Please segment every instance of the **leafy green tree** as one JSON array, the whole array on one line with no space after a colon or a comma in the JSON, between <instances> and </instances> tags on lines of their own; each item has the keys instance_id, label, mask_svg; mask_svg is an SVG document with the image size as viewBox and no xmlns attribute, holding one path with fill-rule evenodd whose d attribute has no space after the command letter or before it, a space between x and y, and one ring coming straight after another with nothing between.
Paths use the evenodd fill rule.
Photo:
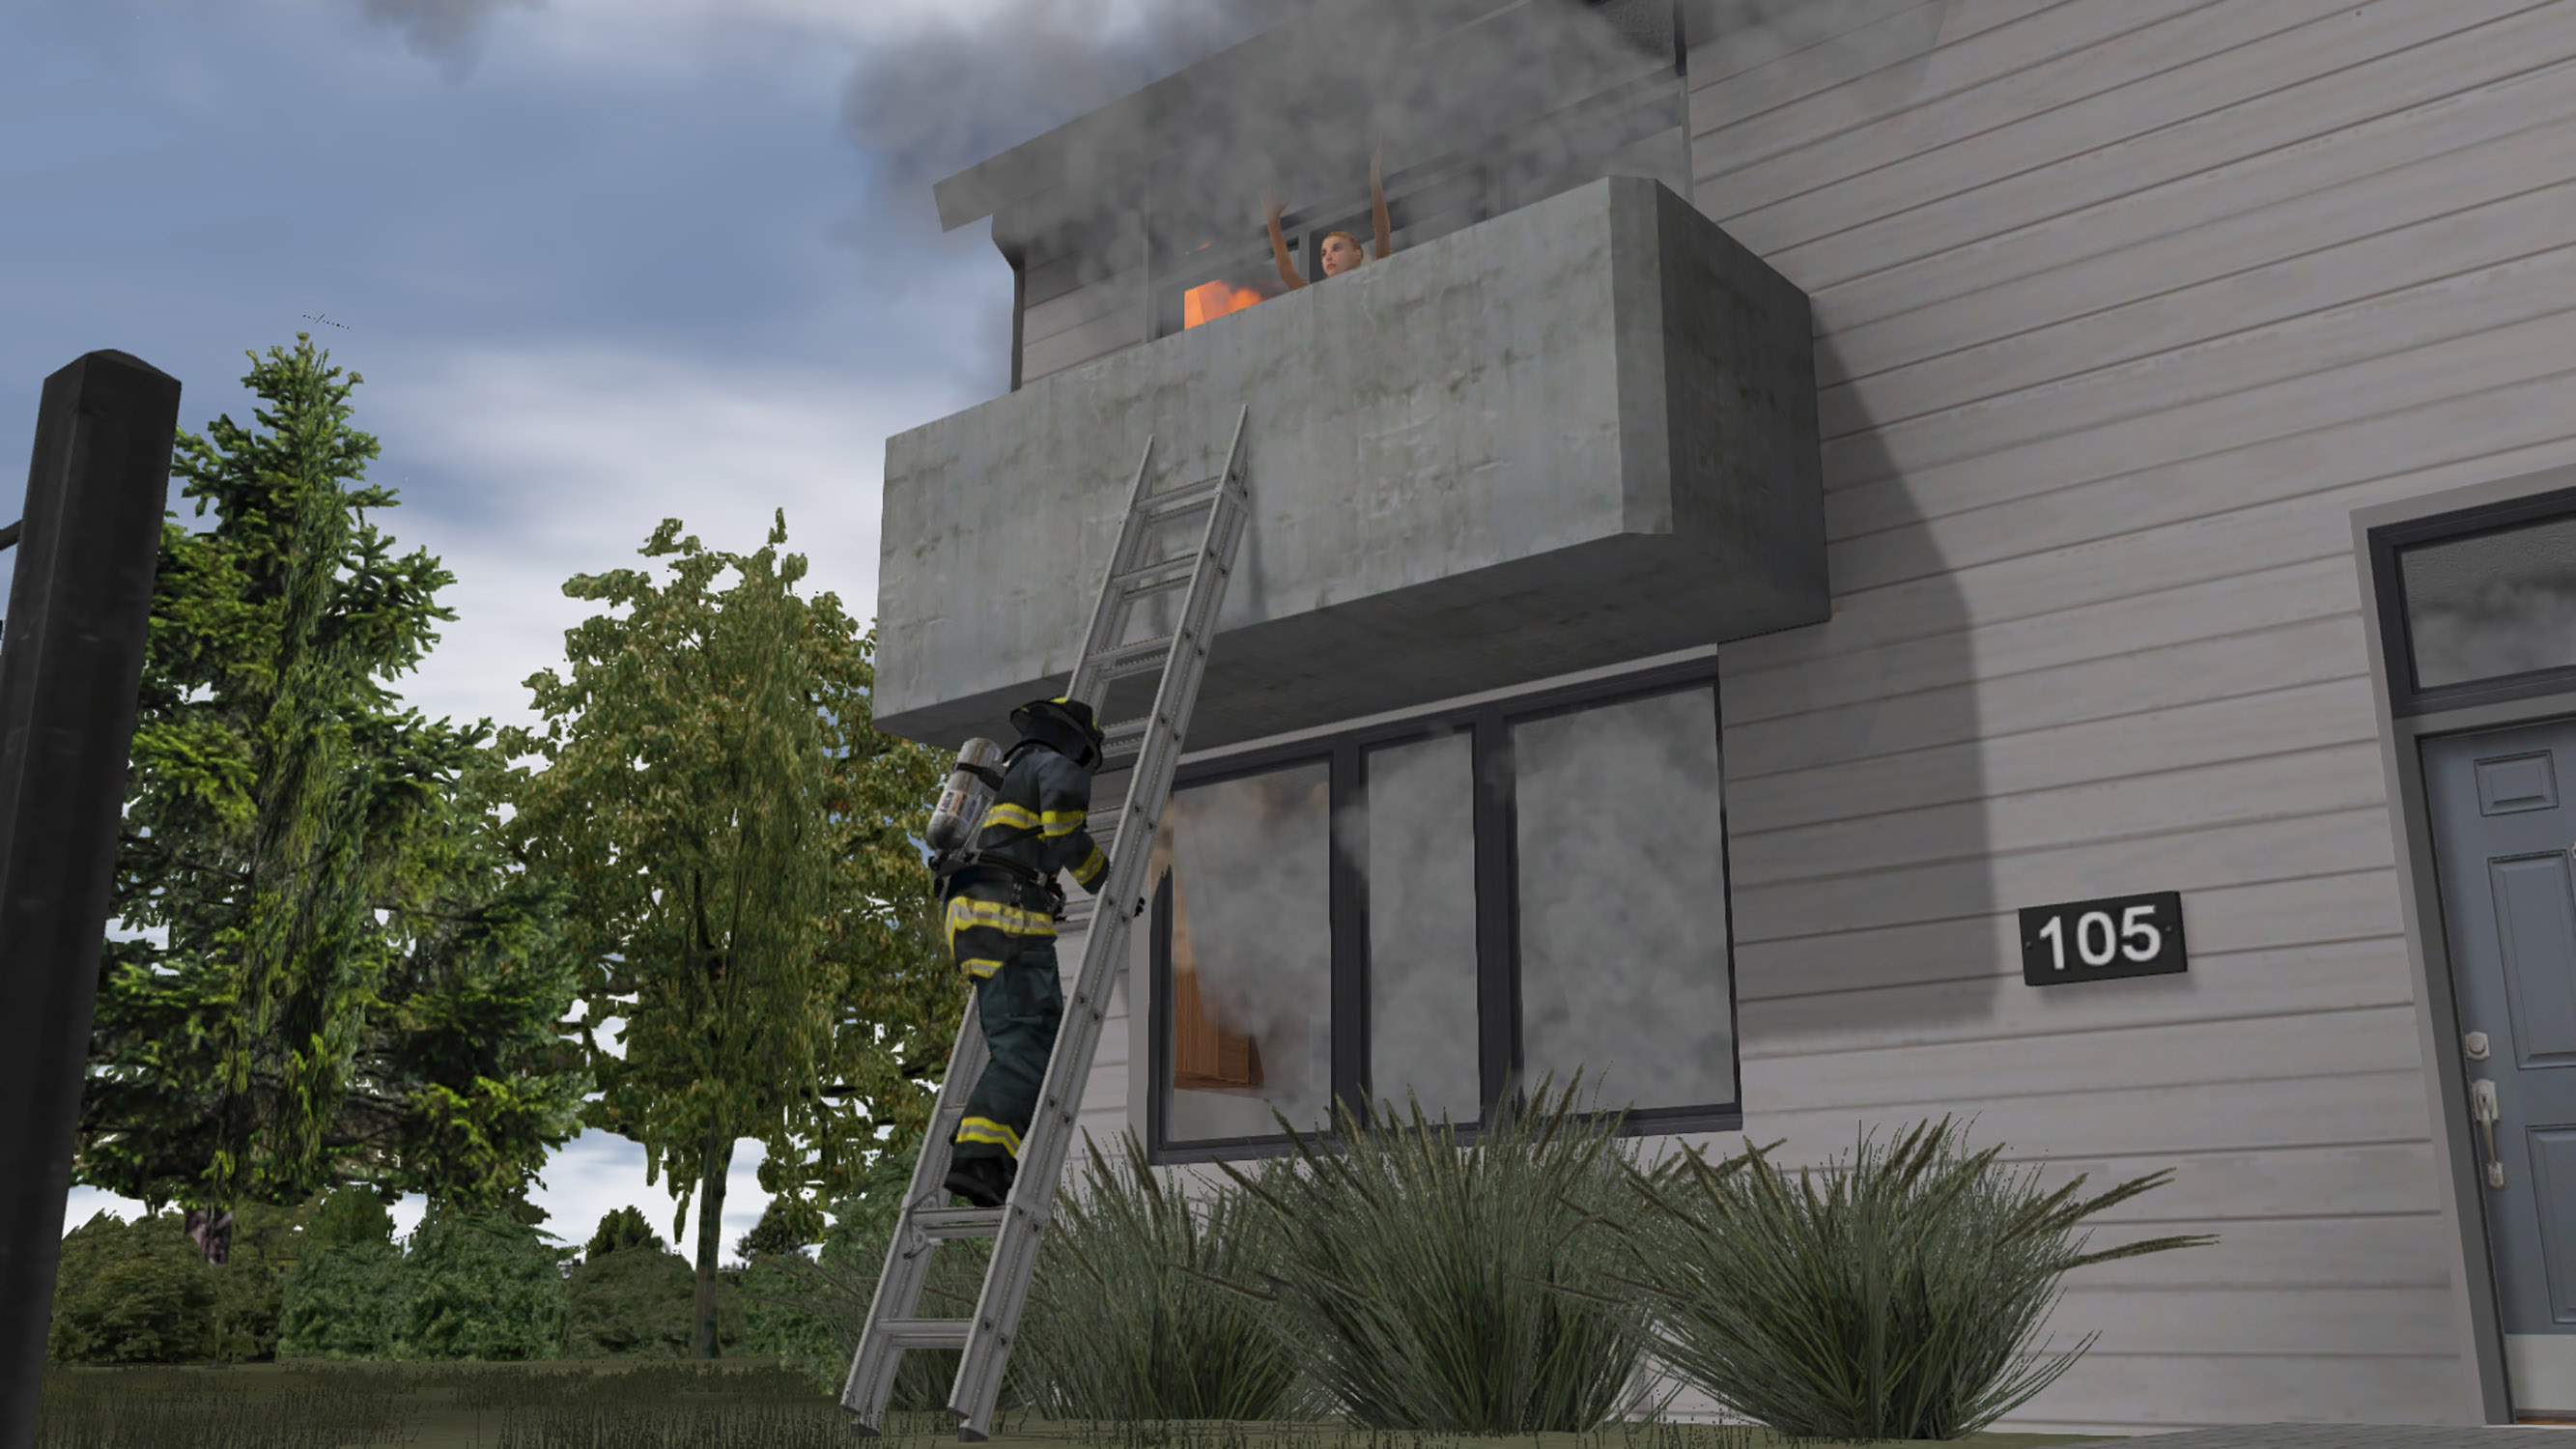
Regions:
<instances>
[{"instance_id":1,"label":"leafy green tree","mask_svg":"<svg viewBox=\"0 0 2576 1449\"><path fill-rule=\"evenodd\" d=\"M758 553L712 551L666 519L640 551L669 565L667 583L638 568L574 577L564 591L602 609L567 634L567 670L529 678L543 730L503 732L501 750L541 761L516 779L511 838L533 867L566 890L589 976L583 1032L601 1093L587 1120L645 1146L649 1179L667 1173L681 1223L697 1202L695 1353L715 1356L722 1197L737 1138L764 1142L763 1189L806 1202L844 1190L875 1144L877 1125L926 1117L920 1064L944 1058L965 993L939 955L929 877L914 846L944 763L934 752L878 734L870 722L871 644L831 594L798 595L807 561L779 551L787 536L782 513ZM605 1051L595 1033L606 1016L622 1016L622 1054Z\"/></svg>"},{"instance_id":2,"label":"leafy green tree","mask_svg":"<svg viewBox=\"0 0 2576 1449\"><path fill-rule=\"evenodd\" d=\"M468 1202L506 1201L577 1123L579 1058L558 1030L576 984L548 893L493 844L482 783L494 775L482 725L463 727L400 706L392 681L418 665L451 612L435 598L452 577L426 550L402 554L370 517L396 504L393 491L363 482L378 443L349 424L358 382L304 338L257 357L244 381L261 402L250 427L221 415L202 436L181 432L173 467L208 528L165 524L114 905L131 938L111 941L101 981L79 1147L78 1181L159 1204L297 1203L342 1178Z\"/></svg>"},{"instance_id":3,"label":"leafy green tree","mask_svg":"<svg viewBox=\"0 0 2576 1449\"><path fill-rule=\"evenodd\" d=\"M394 1240L392 1219L375 1192L344 1187L325 1197L306 1226L299 1256L284 1276L277 1353L284 1358L387 1359L399 1354L402 1326L408 1317L407 1284L402 1253Z\"/></svg>"},{"instance_id":4,"label":"leafy green tree","mask_svg":"<svg viewBox=\"0 0 2576 1449\"><path fill-rule=\"evenodd\" d=\"M565 1331L566 1286L557 1255L534 1227L506 1211L457 1209L433 1205L411 1242L404 1264L407 1292L403 1345L405 1356L428 1359L523 1360L556 1357Z\"/></svg>"}]
</instances>

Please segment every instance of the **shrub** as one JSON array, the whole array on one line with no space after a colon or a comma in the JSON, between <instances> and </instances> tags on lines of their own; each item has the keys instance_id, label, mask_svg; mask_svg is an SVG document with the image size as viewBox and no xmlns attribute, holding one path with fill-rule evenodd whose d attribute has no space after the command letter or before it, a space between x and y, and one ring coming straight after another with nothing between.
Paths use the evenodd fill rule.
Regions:
<instances>
[{"instance_id":1,"label":"shrub","mask_svg":"<svg viewBox=\"0 0 2576 1449\"><path fill-rule=\"evenodd\" d=\"M555 1253L534 1227L509 1214L433 1208L413 1238L404 1265L408 1289L403 1343L407 1355L429 1359L521 1360L555 1357L565 1334L566 1285Z\"/></svg>"},{"instance_id":2,"label":"shrub","mask_svg":"<svg viewBox=\"0 0 2576 1449\"><path fill-rule=\"evenodd\" d=\"M567 1286L565 1356L575 1358L642 1356L677 1357L689 1354L694 1330L695 1279L691 1264L653 1241L596 1253L574 1271Z\"/></svg>"},{"instance_id":3,"label":"shrub","mask_svg":"<svg viewBox=\"0 0 2576 1449\"><path fill-rule=\"evenodd\" d=\"M1338 1153L1288 1129L1294 1157L1255 1177L1227 1164L1223 1170L1264 1214L1279 1246L1275 1264L1233 1284L1270 1304L1283 1337L1305 1343L1317 1383L1362 1428L1493 1435L1589 1430L1609 1418L1647 1408L1639 1335L1607 1296L1577 1297L1606 1288L1621 1240L1605 1216L1628 1193L1618 1167L1634 1150L1614 1141L1617 1116L1577 1117L1572 1083L1551 1101L1544 1086L1527 1109L1463 1149L1449 1125L1431 1126L1415 1104L1409 1121L1373 1127L1340 1110Z\"/></svg>"},{"instance_id":4,"label":"shrub","mask_svg":"<svg viewBox=\"0 0 2576 1449\"><path fill-rule=\"evenodd\" d=\"M585 1259L595 1260L603 1254L634 1248L647 1248L658 1251L665 1247L663 1240L653 1232L647 1219L638 1208L630 1205L604 1214L584 1252Z\"/></svg>"},{"instance_id":5,"label":"shrub","mask_svg":"<svg viewBox=\"0 0 2576 1449\"><path fill-rule=\"evenodd\" d=\"M1246 1208L1242 1191L1226 1186L1202 1207L1158 1180L1133 1134L1127 1134L1120 1167L1087 1141L1087 1172L1077 1189L1060 1194L1035 1274L1011 1365L1028 1399L1050 1418L1112 1420L1239 1420L1283 1417L1303 1409L1300 1354L1250 1299L1215 1285L1210 1278L1251 1279L1274 1266L1275 1248L1264 1218Z\"/></svg>"},{"instance_id":6,"label":"shrub","mask_svg":"<svg viewBox=\"0 0 2576 1449\"><path fill-rule=\"evenodd\" d=\"M205 1262L201 1250L186 1236L178 1215L141 1216L129 1223L103 1211L62 1239L47 1356L57 1363L120 1364L184 1362L214 1355L213 1313L222 1293L218 1269Z\"/></svg>"},{"instance_id":7,"label":"shrub","mask_svg":"<svg viewBox=\"0 0 2576 1449\"><path fill-rule=\"evenodd\" d=\"M341 1188L322 1201L305 1229L299 1257L285 1274L276 1351L280 1357L344 1359L390 1359L401 1352L401 1330L408 1317L407 1278L401 1252L392 1239L393 1223L382 1202L365 1189Z\"/></svg>"},{"instance_id":8,"label":"shrub","mask_svg":"<svg viewBox=\"0 0 2576 1449\"><path fill-rule=\"evenodd\" d=\"M1713 1168L1693 1150L1650 1177L1630 1171L1644 1206L1633 1264L1617 1280L1653 1305L1659 1359L1711 1398L1786 1435L1838 1439L1941 1439L1973 1434L2044 1390L2092 1343L2092 1335L2053 1358L2029 1353L2025 1345L2056 1302L2058 1277L2082 1265L2217 1241L2209 1237L2166 1237L2087 1254L2077 1222L2166 1181L2160 1172L2079 1201L2082 1178L2043 1196L2035 1169L2017 1174L1997 1167L2000 1145L1969 1156L1954 1142L1950 1119L1911 1128L1882 1152L1864 1133L1852 1157L1790 1183L1758 1147Z\"/></svg>"},{"instance_id":9,"label":"shrub","mask_svg":"<svg viewBox=\"0 0 2576 1449\"><path fill-rule=\"evenodd\" d=\"M805 1262L800 1254L790 1252L755 1256L744 1266L721 1270L719 1286L720 1331L725 1353L797 1360L832 1358L838 1339L830 1319L801 1295L805 1281L791 1265Z\"/></svg>"}]
</instances>

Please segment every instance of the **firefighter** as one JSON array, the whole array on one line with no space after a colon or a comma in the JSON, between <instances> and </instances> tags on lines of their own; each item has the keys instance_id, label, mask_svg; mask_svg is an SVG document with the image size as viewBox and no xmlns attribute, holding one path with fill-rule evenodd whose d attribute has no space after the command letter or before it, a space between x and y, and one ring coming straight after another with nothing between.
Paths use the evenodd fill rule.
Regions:
<instances>
[{"instance_id":1,"label":"firefighter","mask_svg":"<svg viewBox=\"0 0 2576 1449\"><path fill-rule=\"evenodd\" d=\"M1032 1120L1062 1015L1062 994L1053 939L1064 896L1056 873L1068 870L1087 892L1098 892L1109 862L1086 828L1093 773L1101 762L1103 737L1087 704L1060 698L1025 703L1009 716L1021 737L1004 759L1002 780L963 867L946 879L945 924L953 959L975 984L979 1020L990 1050L990 1063L972 1088L954 1145L945 1187L979 1207L1000 1207L1014 1178L1022 1135Z\"/></svg>"}]
</instances>

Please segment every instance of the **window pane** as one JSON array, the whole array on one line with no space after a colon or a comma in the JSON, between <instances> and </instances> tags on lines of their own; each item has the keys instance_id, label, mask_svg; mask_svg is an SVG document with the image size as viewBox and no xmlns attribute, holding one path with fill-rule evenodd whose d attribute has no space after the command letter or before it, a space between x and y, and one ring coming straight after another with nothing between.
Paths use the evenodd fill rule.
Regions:
<instances>
[{"instance_id":1,"label":"window pane","mask_svg":"<svg viewBox=\"0 0 2576 1449\"><path fill-rule=\"evenodd\" d=\"M2399 564L2419 690L2576 664L2576 517L2559 519L2401 550Z\"/></svg>"},{"instance_id":2,"label":"window pane","mask_svg":"<svg viewBox=\"0 0 2576 1449\"><path fill-rule=\"evenodd\" d=\"M1700 688L1524 722L1513 727L1523 1054L1529 1084L1551 1073L1561 1088L1579 1065L1603 1107L1729 1105L1735 1097L1720 787L1713 691Z\"/></svg>"},{"instance_id":3,"label":"window pane","mask_svg":"<svg viewBox=\"0 0 2576 1449\"><path fill-rule=\"evenodd\" d=\"M1273 1104L1301 1131L1330 1125L1329 765L1318 763L1174 791L1167 821L1172 897L1166 1130L1169 1141L1277 1135Z\"/></svg>"},{"instance_id":4,"label":"window pane","mask_svg":"<svg viewBox=\"0 0 2576 1449\"><path fill-rule=\"evenodd\" d=\"M1409 1117L1408 1090L1418 1098L1426 1117L1470 1124L1481 1115L1475 922L1472 736L1463 734L1373 750L1367 757L1365 834L1369 913L1371 1103L1386 1102Z\"/></svg>"}]
</instances>

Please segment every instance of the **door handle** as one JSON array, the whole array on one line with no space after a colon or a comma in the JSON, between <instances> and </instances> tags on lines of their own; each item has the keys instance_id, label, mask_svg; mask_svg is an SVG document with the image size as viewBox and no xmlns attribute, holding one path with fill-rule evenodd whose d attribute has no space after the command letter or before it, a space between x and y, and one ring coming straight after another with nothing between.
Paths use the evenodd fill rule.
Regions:
<instances>
[{"instance_id":1,"label":"door handle","mask_svg":"<svg viewBox=\"0 0 2576 1449\"><path fill-rule=\"evenodd\" d=\"M2473 1120L2482 1128L2487 1157L2486 1182L2491 1189L2502 1189L2506 1186L2505 1170L2498 1153L2496 1131L2501 1114L2495 1085L2491 1080L2479 1079L2471 1081Z\"/></svg>"}]
</instances>

